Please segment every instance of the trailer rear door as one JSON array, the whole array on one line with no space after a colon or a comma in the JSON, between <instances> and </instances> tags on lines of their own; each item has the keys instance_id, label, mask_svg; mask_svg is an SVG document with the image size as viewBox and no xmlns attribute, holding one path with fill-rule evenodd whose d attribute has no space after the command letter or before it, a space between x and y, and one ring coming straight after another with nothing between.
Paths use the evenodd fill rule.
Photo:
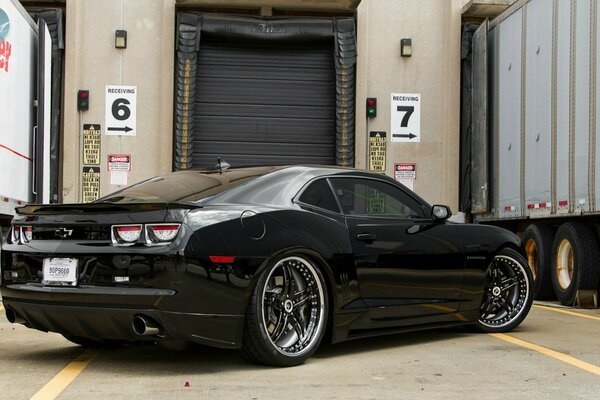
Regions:
<instances>
[{"instance_id":1,"label":"trailer rear door","mask_svg":"<svg viewBox=\"0 0 600 400\"><path fill-rule=\"evenodd\" d=\"M47 25L43 19L38 19L38 34L39 38L38 47L37 84L37 101L38 105L37 120L37 124L35 129L34 146L34 164L33 185L34 201L37 203L49 203L50 199L50 156L49 152L50 148L51 86L51 64L52 42L50 34Z\"/></svg>"},{"instance_id":2,"label":"trailer rear door","mask_svg":"<svg viewBox=\"0 0 600 400\"><path fill-rule=\"evenodd\" d=\"M488 23L486 19L476 31L473 36L473 102L472 127L473 125L471 144L472 148L471 155L472 168L471 183L471 212L476 214L489 212L488 179L488 165L489 159L488 148L488 68L487 41Z\"/></svg>"}]
</instances>

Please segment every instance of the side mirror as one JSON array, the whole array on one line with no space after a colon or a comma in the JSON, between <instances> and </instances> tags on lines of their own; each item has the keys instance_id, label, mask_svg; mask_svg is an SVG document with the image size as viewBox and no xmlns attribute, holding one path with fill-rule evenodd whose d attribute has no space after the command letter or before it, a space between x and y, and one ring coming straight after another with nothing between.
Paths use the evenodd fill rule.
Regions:
<instances>
[{"instance_id":1,"label":"side mirror","mask_svg":"<svg viewBox=\"0 0 600 400\"><path fill-rule=\"evenodd\" d=\"M444 205L433 205L432 208L431 212L432 218L434 222L441 222L447 220L452 214L452 213L449 207Z\"/></svg>"}]
</instances>

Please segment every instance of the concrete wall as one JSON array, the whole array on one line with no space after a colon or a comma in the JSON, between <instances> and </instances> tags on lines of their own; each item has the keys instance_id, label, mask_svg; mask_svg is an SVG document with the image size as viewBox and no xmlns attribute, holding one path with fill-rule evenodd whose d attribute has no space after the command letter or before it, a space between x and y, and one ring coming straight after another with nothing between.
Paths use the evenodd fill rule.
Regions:
<instances>
[{"instance_id":1,"label":"concrete wall","mask_svg":"<svg viewBox=\"0 0 600 400\"><path fill-rule=\"evenodd\" d=\"M63 203L80 201L81 192L80 137L82 124L100 124L105 128L105 85L126 85L137 86L137 136L101 136L101 195L117 190L118 186L110 185L106 164L107 154L132 154L132 170L129 176L129 184L171 170L172 148L175 7L174 0L98 0L72 1L66 3L66 28L63 151ZM77 112L76 98L78 89L90 89L90 111ZM114 47L116 29L128 30L127 48L122 50Z\"/></svg>"},{"instance_id":2,"label":"concrete wall","mask_svg":"<svg viewBox=\"0 0 600 400\"><path fill-rule=\"evenodd\" d=\"M414 189L429 202L447 204L456 212L458 205L459 157L460 59L460 32L462 0L429 0L425 1L405 0L363 0L357 10L358 61L357 66L357 138L356 151L357 167L366 168L367 136L369 131L387 131L387 174L393 176L394 162L416 163L417 169ZM421 93L421 143L390 143L391 93ZM377 117L367 120L366 115L366 97L378 97ZM400 42L402 38L412 38L413 56L409 57L400 57Z\"/></svg>"}]
</instances>

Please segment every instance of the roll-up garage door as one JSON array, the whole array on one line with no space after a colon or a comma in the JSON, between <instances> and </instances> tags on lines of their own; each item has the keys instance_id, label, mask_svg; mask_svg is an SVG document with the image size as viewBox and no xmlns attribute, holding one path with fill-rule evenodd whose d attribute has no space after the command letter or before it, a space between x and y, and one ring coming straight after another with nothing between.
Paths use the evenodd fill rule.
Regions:
<instances>
[{"instance_id":1,"label":"roll-up garage door","mask_svg":"<svg viewBox=\"0 0 600 400\"><path fill-rule=\"evenodd\" d=\"M324 164L335 164L335 75L333 57L333 44L331 40L293 43L260 41L234 41L206 35L202 37L198 58L195 102L193 156L192 167L197 168L210 168L216 164L217 155L234 165L295 164L303 163Z\"/></svg>"},{"instance_id":2,"label":"roll-up garage door","mask_svg":"<svg viewBox=\"0 0 600 400\"><path fill-rule=\"evenodd\" d=\"M354 166L354 98L356 51L355 24L352 18L302 18L246 17L221 14L191 13L183 12L178 15L176 102L175 107L174 170L214 168L218 156L234 166L276 164L331 164L347 166Z\"/></svg>"}]
</instances>

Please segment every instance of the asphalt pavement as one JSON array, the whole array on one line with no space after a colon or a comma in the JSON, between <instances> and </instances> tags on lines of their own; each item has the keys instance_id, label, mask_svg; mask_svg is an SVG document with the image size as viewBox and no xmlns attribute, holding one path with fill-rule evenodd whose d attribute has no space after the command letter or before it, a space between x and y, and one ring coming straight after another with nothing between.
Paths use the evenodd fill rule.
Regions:
<instances>
[{"instance_id":1,"label":"asphalt pavement","mask_svg":"<svg viewBox=\"0 0 600 400\"><path fill-rule=\"evenodd\" d=\"M0 315L0 399L129 399L249 399L562 399L600 399L600 310L581 310L558 307L554 304L536 303L526 321L516 330L506 335L475 334L464 328L442 329L357 340L333 345L325 344L304 365L291 368L272 368L247 364L236 351L215 349L195 345L184 349L169 349L159 346L132 346L115 349L87 349L73 344L57 334L39 332L9 322Z\"/></svg>"}]
</instances>

